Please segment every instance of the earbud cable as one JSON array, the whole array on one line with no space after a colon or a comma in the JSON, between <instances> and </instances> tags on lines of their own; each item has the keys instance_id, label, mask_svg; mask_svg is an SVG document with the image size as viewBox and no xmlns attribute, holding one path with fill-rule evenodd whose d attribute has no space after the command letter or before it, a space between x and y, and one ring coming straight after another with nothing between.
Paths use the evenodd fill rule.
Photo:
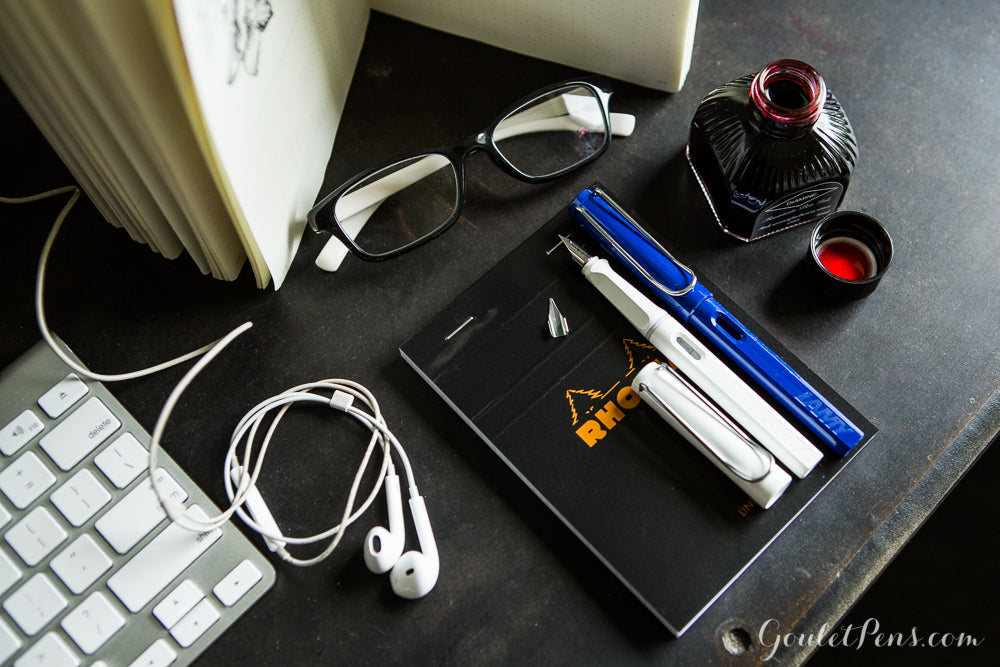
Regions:
<instances>
[{"instance_id":1,"label":"earbud cable","mask_svg":"<svg viewBox=\"0 0 1000 667\"><path fill-rule=\"evenodd\" d=\"M248 411L234 430L224 464L223 478L227 495L231 501L229 507L212 517L197 519L186 512L181 504L165 497L155 474L158 453L166 424L181 395L200 372L229 343L248 328L248 323L226 336L194 365L177 384L164 404L151 437L149 463L151 483L166 512L174 522L190 530L204 532L217 529L235 514L249 527L267 540L281 545L275 552L284 560L299 567L313 565L327 558L339 544L348 526L368 510L383 487L386 475L393 469L391 451L396 454L403 466L410 488L411 497L419 495L410 462L398 440L388 428L373 395L364 386L350 380L329 379L297 386L267 399ZM370 429L372 434L354 477L345 506L338 524L318 534L301 537L291 537L269 528L256 519L245 507L247 497L256 486L267 451L278 424L287 411L296 403L311 403L335 408L354 418ZM383 461L377 477L367 498L355 509L358 491L378 443L383 453ZM330 541L319 554L309 558L299 558L292 555L284 545L309 545L325 540ZM258 430L269 413L277 411L268 426L254 460L253 450ZM354 399L363 403L370 412L359 409L353 405ZM241 442L244 446L242 460L237 456ZM345 403L339 395L348 394L352 399ZM317 393L324 390L333 391L332 397Z\"/></svg>"},{"instance_id":2,"label":"earbud cable","mask_svg":"<svg viewBox=\"0 0 1000 667\"><path fill-rule=\"evenodd\" d=\"M66 218L80 197L80 189L75 186L66 186L23 197L0 197L0 203L19 204L33 202L63 194L72 193L70 197L58 215L43 246L37 269L34 295L36 319L41 336L57 356L77 374L101 382L110 382L137 379L170 368L205 354L224 339L221 339L170 360L147 368L121 374L104 374L94 372L84 367L69 356L58 343L48 324L44 307L44 294L45 280L49 257L56 238Z\"/></svg>"},{"instance_id":3,"label":"earbud cable","mask_svg":"<svg viewBox=\"0 0 1000 667\"><path fill-rule=\"evenodd\" d=\"M305 566L317 563L328 557L341 541L347 527L369 508L382 488L386 475L394 472L391 451L395 451L404 468L413 498L419 495L410 463L400 443L388 428L374 397L364 386L349 380L324 380L297 386L264 401L247 413L234 431L224 465L224 482L230 505L215 516L201 519L194 516L179 502L168 497L158 481L156 473L160 445L167 422L181 395L199 373L229 344L253 325L247 321L214 342L165 362L132 372L113 374L96 373L84 367L66 353L49 327L44 309L44 293L46 272L52 247L65 220L81 195L78 186L67 186L24 197L0 197L0 203L17 204L32 202L67 193L72 194L59 213L44 243L37 268L34 298L37 324L42 337L53 351L67 366L80 375L99 382L113 382L140 378L178 365L193 359L198 359L172 390L162 408L151 436L148 459L149 478L154 491L168 517L182 527L197 532L205 532L219 528L235 514L263 537L282 545L275 550L281 558L294 565ZM263 526L244 509L245 502L256 486L267 450L278 424L289 408L297 402L321 403L342 411L365 425L372 434L351 486L348 499L339 524L321 533L305 537L290 537ZM370 493L363 503L355 509L357 493L377 444L381 444L383 459L379 473ZM294 558L284 546L312 544L327 539L331 540L318 555L310 558ZM265 415L278 408L265 434L250 473L256 435ZM244 455L241 464L236 454L239 443L245 440ZM353 405L354 399L364 404L370 412L366 412ZM313 392L318 390L333 391L330 397Z\"/></svg>"}]
</instances>

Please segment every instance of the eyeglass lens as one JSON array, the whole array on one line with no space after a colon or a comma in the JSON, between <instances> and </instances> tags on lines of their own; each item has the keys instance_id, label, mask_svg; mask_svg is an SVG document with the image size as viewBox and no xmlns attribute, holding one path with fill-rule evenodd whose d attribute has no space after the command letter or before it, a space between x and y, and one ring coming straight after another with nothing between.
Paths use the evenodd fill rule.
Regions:
<instances>
[{"instance_id":1,"label":"eyeglass lens","mask_svg":"<svg viewBox=\"0 0 1000 667\"><path fill-rule=\"evenodd\" d=\"M383 168L355 184L336 199L333 210L336 222L363 252L373 255L383 255L401 249L432 235L451 221L461 203L459 181L455 166L445 154L429 153L406 159ZM529 178L546 177L574 167L588 160L601 150L610 137L601 100L592 89L582 86L570 86L552 91L520 107L502 119L493 130L492 139L500 155L514 169Z\"/></svg>"},{"instance_id":2,"label":"eyeglass lens","mask_svg":"<svg viewBox=\"0 0 1000 667\"><path fill-rule=\"evenodd\" d=\"M494 143L500 153L514 168L530 177L545 177L570 168L586 160L599 151L608 140L608 130L600 101L590 88L579 87L557 90L537 99L507 116L496 125L493 134Z\"/></svg>"}]
</instances>

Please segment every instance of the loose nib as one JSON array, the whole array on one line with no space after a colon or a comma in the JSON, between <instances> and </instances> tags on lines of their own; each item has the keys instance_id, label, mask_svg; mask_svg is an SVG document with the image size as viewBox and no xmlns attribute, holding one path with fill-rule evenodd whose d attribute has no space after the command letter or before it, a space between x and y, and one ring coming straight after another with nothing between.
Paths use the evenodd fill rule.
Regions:
<instances>
[{"instance_id":1,"label":"loose nib","mask_svg":"<svg viewBox=\"0 0 1000 667\"><path fill-rule=\"evenodd\" d=\"M549 306L547 323L550 334L552 338L557 338L565 336L570 332L566 318L562 315L553 299L549 297Z\"/></svg>"}]
</instances>

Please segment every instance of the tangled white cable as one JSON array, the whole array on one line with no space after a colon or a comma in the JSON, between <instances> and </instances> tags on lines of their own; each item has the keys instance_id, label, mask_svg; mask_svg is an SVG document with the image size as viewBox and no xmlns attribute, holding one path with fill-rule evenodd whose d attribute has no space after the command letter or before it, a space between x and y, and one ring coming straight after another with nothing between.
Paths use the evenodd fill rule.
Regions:
<instances>
[{"instance_id":1,"label":"tangled white cable","mask_svg":"<svg viewBox=\"0 0 1000 667\"><path fill-rule=\"evenodd\" d=\"M160 488L155 472L158 452L166 423L180 396L197 374L230 342L248 327L241 327L223 339L194 365L176 386L165 403L152 434L149 459L150 481L169 518L182 527L199 533L219 527L236 514L253 530L261 535L270 548L284 560L298 566L312 565L328 557L340 542L348 526L370 507L383 485L386 489L390 528L376 527L369 532L365 547L365 562L374 573L390 572L391 587L400 596L412 599L426 595L436 583L439 572L439 556L424 501L418 491L409 459L398 440L388 428L374 396L363 386L350 380L329 379L297 386L263 401L248 412L234 429L224 466L224 483L231 505L216 516L200 519L193 516L177 501L168 497ZM297 403L322 404L349 415L368 428L372 435L357 471L339 524L312 536L291 538L281 532L256 485L270 442L279 422L290 407ZM409 503L420 549L403 553L405 536L399 479L391 460L394 452L404 468L409 487ZM355 510L354 506L359 486L377 445L381 446L383 461L376 481L367 499ZM286 546L312 544L330 539L328 545L316 556L303 559L292 556ZM258 430L270 413L276 410L255 456L254 447ZM364 405L368 411L355 407L355 400ZM237 454L242 442L242 460Z\"/></svg>"},{"instance_id":2,"label":"tangled white cable","mask_svg":"<svg viewBox=\"0 0 1000 667\"><path fill-rule=\"evenodd\" d=\"M365 545L365 562L374 573L390 572L392 589L402 597L413 599L426 595L435 585L439 574L439 556L423 498L419 494L408 457L396 437L390 432L372 393L355 381L331 379L300 385L267 399L248 412L234 430L224 465L224 483L231 505L214 517L197 517L164 492L155 473L161 439L170 415L188 384L230 343L253 325L248 321L215 342L164 363L130 373L96 374L66 355L49 328L44 313L44 286L48 257L61 226L81 194L77 187L69 186L25 197L0 197L0 203L21 204L63 194L70 194L43 246L36 276L35 303L39 331L52 350L75 372L97 381L106 382L140 378L200 356L167 398L152 433L148 459L151 485L169 519L195 533L218 529L236 513L251 529L259 533L272 551L291 564L305 566L321 562L338 546L347 527L370 507L382 486L386 487L390 528L376 527L370 530ZM372 436L356 474L339 524L321 533L306 537L283 536L256 485L270 441L281 418L293 404L301 402L325 404L354 418L370 429ZM421 549L403 553L405 535L399 479L391 459L393 450L402 463L409 485L411 514ZM354 505L359 487L377 444L382 446L383 462L371 493L356 510ZM293 557L285 546L311 544L329 539L330 543L316 556L304 559ZM270 423L250 472L257 431L267 415L278 410ZM242 462L237 456L237 448L245 440ZM355 399L367 407L368 412L354 406ZM333 392L329 397L318 391Z\"/></svg>"}]
</instances>

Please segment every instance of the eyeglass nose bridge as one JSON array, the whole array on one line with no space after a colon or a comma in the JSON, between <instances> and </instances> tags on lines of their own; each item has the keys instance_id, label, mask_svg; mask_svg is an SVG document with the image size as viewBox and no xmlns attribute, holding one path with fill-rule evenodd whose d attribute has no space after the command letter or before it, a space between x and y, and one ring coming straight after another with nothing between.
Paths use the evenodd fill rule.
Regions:
<instances>
[{"instance_id":1,"label":"eyeglass nose bridge","mask_svg":"<svg viewBox=\"0 0 1000 667\"><path fill-rule=\"evenodd\" d=\"M503 171L516 178L524 177L506 160L493 143L489 130L483 130L448 148L439 148L427 153L431 154L436 153L444 156L451 162L455 176L456 194L457 198L455 206L451 216L441 227L435 236L446 230L460 218L465 205L467 192L466 183L466 161L471 154L483 151L490 157L492 162Z\"/></svg>"},{"instance_id":2,"label":"eyeglass nose bridge","mask_svg":"<svg viewBox=\"0 0 1000 667\"><path fill-rule=\"evenodd\" d=\"M510 176L522 180L531 179L513 165L499 150L492 139L490 128L477 133L450 147L442 147L428 151L427 154L437 154L442 155L450 161L455 172L457 193L458 200L453 214L448 223L442 226L446 229L460 217L466 200L466 161L471 154L483 151L490 157L492 162L504 172Z\"/></svg>"}]
</instances>

